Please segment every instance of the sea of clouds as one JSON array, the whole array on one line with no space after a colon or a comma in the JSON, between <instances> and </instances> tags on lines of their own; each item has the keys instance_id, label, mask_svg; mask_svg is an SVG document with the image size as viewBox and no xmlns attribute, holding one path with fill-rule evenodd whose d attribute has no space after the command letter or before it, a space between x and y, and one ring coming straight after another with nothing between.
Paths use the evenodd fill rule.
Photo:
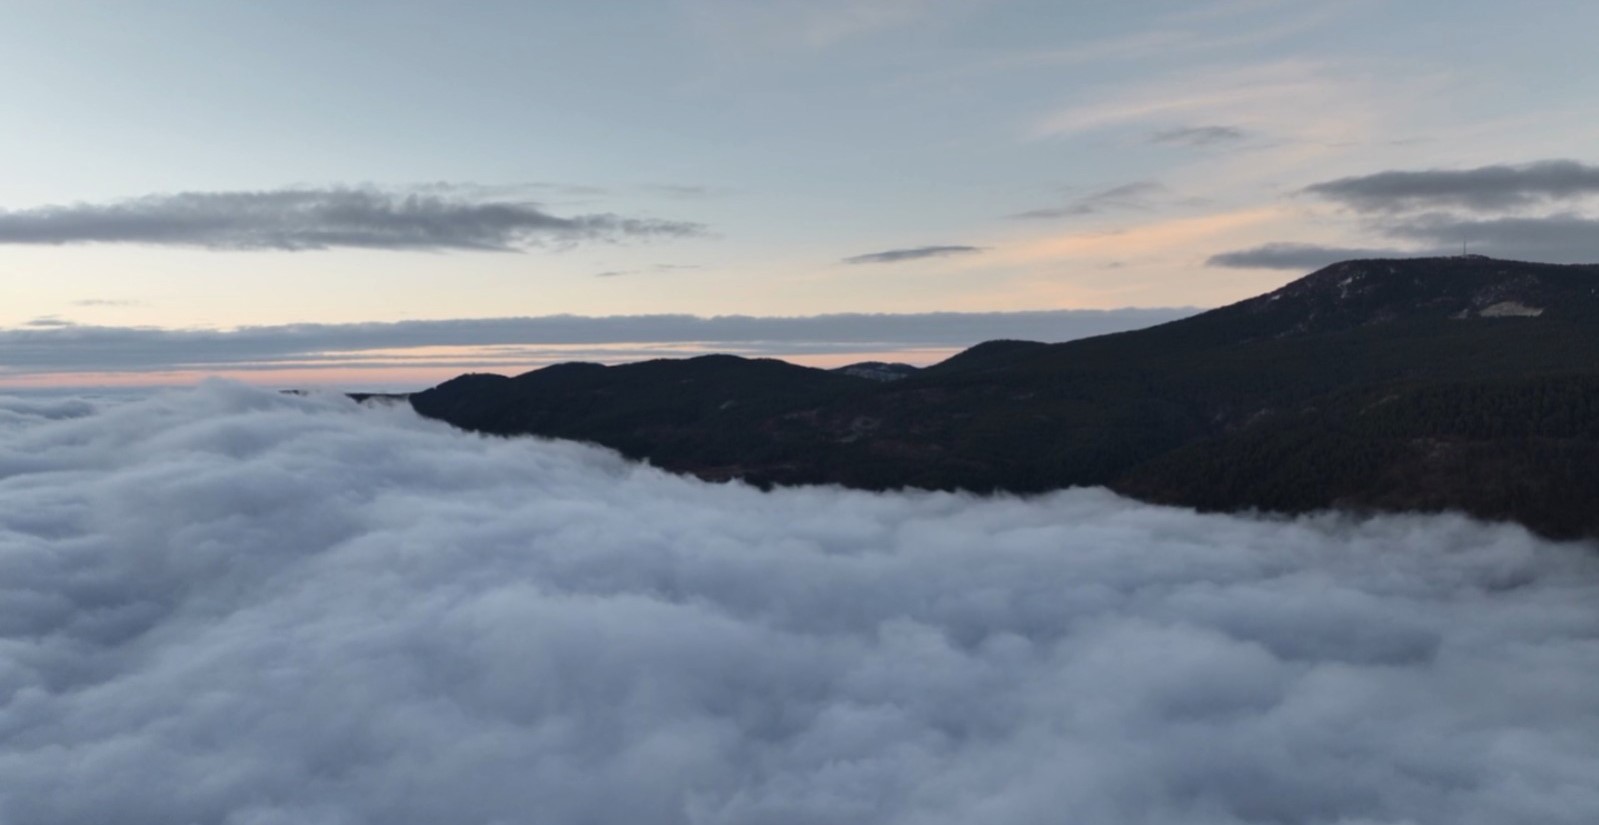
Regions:
<instances>
[{"instance_id":1,"label":"sea of clouds","mask_svg":"<svg viewBox=\"0 0 1599 825\"><path fill-rule=\"evenodd\" d=\"M1035 823L1390 823L1592 825L1599 807L1599 547L1543 543L1519 529L1447 517L1264 519L1192 514L1082 489L1029 500L791 488L771 493L674 477L580 444L472 437L395 407L363 408L338 397L296 397L216 383L141 399L0 398L0 822L89 824L562 823L785 825Z\"/></svg>"}]
</instances>

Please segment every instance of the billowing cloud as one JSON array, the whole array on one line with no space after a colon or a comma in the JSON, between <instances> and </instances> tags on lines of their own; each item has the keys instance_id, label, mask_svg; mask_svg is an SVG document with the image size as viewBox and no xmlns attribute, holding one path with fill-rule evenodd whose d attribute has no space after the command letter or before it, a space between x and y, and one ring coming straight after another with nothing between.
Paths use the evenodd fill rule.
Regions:
<instances>
[{"instance_id":1,"label":"billowing cloud","mask_svg":"<svg viewBox=\"0 0 1599 825\"><path fill-rule=\"evenodd\" d=\"M134 243L239 250L314 250L344 247L401 250L469 250L508 251L534 245L630 237L695 235L702 227L689 223L598 214L559 217L526 202L489 201L423 192L401 193L359 188L305 188L268 191L200 192L155 195L104 204L79 204L0 212L0 244Z\"/></svg>"},{"instance_id":2,"label":"billowing cloud","mask_svg":"<svg viewBox=\"0 0 1599 825\"><path fill-rule=\"evenodd\" d=\"M1599 168L1573 160L1548 160L1522 165L1494 165L1462 170L1387 171L1371 175L1348 177L1307 186L1303 191L1333 200L1360 211L1371 212L1395 211L1418 208L1452 207L1483 211L1492 211L1540 203L1599 195Z\"/></svg>"},{"instance_id":3,"label":"billowing cloud","mask_svg":"<svg viewBox=\"0 0 1599 825\"><path fill-rule=\"evenodd\" d=\"M283 365L334 368L377 361L470 369L498 364L535 364L552 360L628 360L673 354L651 346L692 345L700 350L756 356L824 351L861 351L881 353L922 348L963 348L985 340L1004 338L1059 341L1142 328L1193 314L1190 308L1150 309L1119 309L978 313L850 314L792 317L655 315L594 317L558 316L248 327L235 330L171 330L131 327L79 326L56 320L54 329L0 329L0 376L43 373L196 370ZM476 348L480 350L441 358L435 348ZM406 358L404 350L419 350L425 354Z\"/></svg>"},{"instance_id":4,"label":"billowing cloud","mask_svg":"<svg viewBox=\"0 0 1599 825\"><path fill-rule=\"evenodd\" d=\"M1035 209L1015 214L1010 217L1021 219L1050 219L1088 215L1117 210L1147 210L1153 207L1153 198L1169 191L1165 186L1155 181L1138 181L1101 190L1078 198L1063 206Z\"/></svg>"},{"instance_id":5,"label":"billowing cloud","mask_svg":"<svg viewBox=\"0 0 1599 825\"><path fill-rule=\"evenodd\" d=\"M1208 258L1205 265L1216 267L1271 269L1309 271L1342 261L1358 259L1413 257L1421 253L1387 249L1332 247L1313 244L1285 242L1274 242L1251 248L1218 253Z\"/></svg>"},{"instance_id":6,"label":"billowing cloud","mask_svg":"<svg viewBox=\"0 0 1599 825\"><path fill-rule=\"evenodd\" d=\"M981 247L961 245L938 245L912 248L896 249L853 256L843 259L843 263L858 264L890 263L975 253L983 251Z\"/></svg>"},{"instance_id":7,"label":"billowing cloud","mask_svg":"<svg viewBox=\"0 0 1599 825\"><path fill-rule=\"evenodd\" d=\"M1150 137L1151 142L1161 144L1171 144L1200 147L1243 140L1246 134L1240 129L1232 126L1209 125L1202 126L1174 128L1155 132Z\"/></svg>"},{"instance_id":8,"label":"billowing cloud","mask_svg":"<svg viewBox=\"0 0 1599 825\"><path fill-rule=\"evenodd\" d=\"M339 397L294 398L223 384L117 404L0 400L0 820L22 824L588 822L651 825L1059 822L1238 825L1261 822L1587 825L1599 818L1592 768L1599 760L1599 559L1591 546L1548 545L1519 530L1447 516L1263 521L1144 506L1088 489L1029 499L791 489L771 493L668 476L581 444L471 437L397 408L361 409Z\"/></svg>"}]
</instances>

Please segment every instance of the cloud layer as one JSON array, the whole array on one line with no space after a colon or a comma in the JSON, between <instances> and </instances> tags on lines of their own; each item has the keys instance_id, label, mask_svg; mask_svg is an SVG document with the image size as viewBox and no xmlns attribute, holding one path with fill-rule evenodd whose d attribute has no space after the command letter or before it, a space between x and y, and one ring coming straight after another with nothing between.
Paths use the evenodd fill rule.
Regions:
<instances>
[{"instance_id":1,"label":"cloud layer","mask_svg":"<svg viewBox=\"0 0 1599 825\"><path fill-rule=\"evenodd\" d=\"M508 251L534 245L627 237L680 236L701 232L698 224L598 214L559 218L529 203L476 200L421 192L402 193L350 188L305 189L244 192L194 192L154 195L106 204L80 204L0 212L0 244L134 243L239 250L315 250L335 248Z\"/></svg>"},{"instance_id":2,"label":"cloud layer","mask_svg":"<svg viewBox=\"0 0 1599 825\"><path fill-rule=\"evenodd\" d=\"M1520 165L1494 165L1462 170L1387 171L1370 175L1341 178L1308 186L1302 191L1339 202L1360 211L1377 212L1433 207L1452 207L1483 211L1493 211L1557 200L1567 200L1599 194L1599 168L1572 160L1548 160Z\"/></svg>"},{"instance_id":3,"label":"cloud layer","mask_svg":"<svg viewBox=\"0 0 1599 825\"><path fill-rule=\"evenodd\" d=\"M1143 506L1090 490L1026 500L794 489L769 494L666 476L583 445L469 437L396 408L362 410L339 398L293 398L217 383L196 391L99 407L83 401L0 401L0 821L25 824L550 822L900 824L1061 822L1235 825L1259 822L1584 825L1599 817L1599 693L1599 567L1591 548L1544 545L1517 528L1481 526L1456 517L1259 521Z\"/></svg>"},{"instance_id":4,"label":"cloud layer","mask_svg":"<svg viewBox=\"0 0 1599 825\"><path fill-rule=\"evenodd\" d=\"M494 348L495 360L549 358L615 360L620 353L598 350L622 344L637 348L632 357L660 357L652 346L692 344L704 350L749 355L780 355L809 351L867 351L882 353L900 349L965 347L1001 337L1059 341L1142 328L1193 314L1194 309L1122 309L982 313L844 314L798 317L653 315L595 317L559 316L249 327L230 331L78 326L47 318L48 327L0 330L0 376L52 372L107 372L218 368L291 362L343 366L376 357L404 357L400 351L442 347ZM453 362L466 369L485 362L463 353ZM565 347L596 347L593 353L573 352Z\"/></svg>"},{"instance_id":5,"label":"cloud layer","mask_svg":"<svg viewBox=\"0 0 1599 825\"><path fill-rule=\"evenodd\" d=\"M849 264L867 264L890 263L975 253L983 251L980 247L961 245L936 245L883 251L858 255L845 258L842 262Z\"/></svg>"}]
</instances>

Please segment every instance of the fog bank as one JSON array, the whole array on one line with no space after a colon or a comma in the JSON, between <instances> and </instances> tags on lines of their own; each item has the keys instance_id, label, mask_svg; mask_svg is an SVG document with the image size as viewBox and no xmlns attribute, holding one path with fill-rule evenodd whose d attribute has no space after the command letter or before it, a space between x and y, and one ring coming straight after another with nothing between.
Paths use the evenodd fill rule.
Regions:
<instances>
[{"instance_id":1,"label":"fog bank","mask_svg":"<svg viewBox=\"0 0 1599 825\"><path fill-rule=\"evenodd\" d=\"M673 477L584 445L468 436L399 408L364 409L338 397L291 397L215 382L192 391L121 401L0 399L0 823L39 823L783 823L1343 823L1593 823L1599 812L1599 556L1591 545L1549 545L1516 528L1445 517L1247 519L1148 506L1087 489L1028 500L807 489L761 492Z\"/></svg>"}]
</instances>

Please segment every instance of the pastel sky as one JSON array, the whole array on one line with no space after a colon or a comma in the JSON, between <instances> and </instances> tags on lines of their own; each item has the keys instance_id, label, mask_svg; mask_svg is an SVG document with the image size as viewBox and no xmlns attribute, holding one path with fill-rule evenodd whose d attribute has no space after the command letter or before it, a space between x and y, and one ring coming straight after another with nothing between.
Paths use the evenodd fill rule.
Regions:
<instances>
[{"instance_id":1,"label":"pastel sky","mask_svg":"<svg viewBox=\"0 0 1599 825\"><path fill-rule=\"evenodd\" d=\"M1592 46L1599 4L1577 0L1086 2L1059 0L609 0L602 2L376 0L240 2L23 0L6 4L0 32L0 156L7 160L0 210L0 386L187 380L201 373L251 371L275 381L420 384L480 363L504 370L546 362L581 344L583 358L720 349L830 363L865 354L928 361L975 336L1064 338L1150 322L1262 293L1338 257L1459 251L1558 261L1599 261L1599 58ZM662 332L661 316L734 316L751 323L724 337ZM773 316L826 316L788 339L755 322ZM608 332L561 336L546 316L590 316ZM385 330L383 346L348 343L350 330ZM277 347L232 346L240 329ZM129 357L130 341L156 341L148 358ZM1122 309L1180 308L1155 317Z\"/></svg>"}]
</instances>

